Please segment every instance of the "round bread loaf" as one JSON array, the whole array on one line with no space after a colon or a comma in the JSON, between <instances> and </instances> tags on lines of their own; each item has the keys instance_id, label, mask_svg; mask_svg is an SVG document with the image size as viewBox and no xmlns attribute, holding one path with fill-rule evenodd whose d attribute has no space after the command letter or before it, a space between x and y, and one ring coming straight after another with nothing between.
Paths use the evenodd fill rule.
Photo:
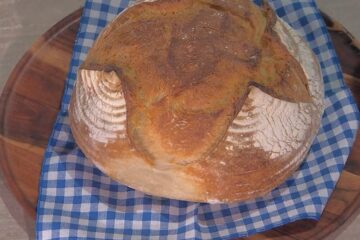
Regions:
<instances>
[{"instance_id":1,"label":"round bread loaf","mask_svg":"<svg viewBox=\"0 0 360 240\"><path fill-rule=\"evenodd\" d=\"M125 10L106 27L97 39L79 70L69 109L70 124L74 138L82 151L102 172L123 184L152 195L183 200L214 203L245 200L264 195L283 182L292 174L304 159L318 130L323 110L323 87L320 69L316 58L307 45L290 26L277 17L266 3L260 8L248 0L159 0L139 3Z\"/></svg>"}]
</instances>

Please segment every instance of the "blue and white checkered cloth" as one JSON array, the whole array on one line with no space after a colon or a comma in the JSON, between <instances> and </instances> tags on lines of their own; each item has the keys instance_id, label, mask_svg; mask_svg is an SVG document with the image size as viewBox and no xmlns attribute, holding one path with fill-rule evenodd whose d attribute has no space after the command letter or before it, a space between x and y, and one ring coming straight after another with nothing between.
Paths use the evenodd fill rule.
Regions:
<instances>
[{"instance_id":1,"label":"blue and white checkered cloth","mask_svg":"<svg viewBox=\"0 0 360 240\"><path fill-rule=\"evenodd\" d=\"M349 91L344 84L341 69L324 23L314 0L270 0L270 3L279 15L303 36L316 54L321 64L325 86L325 111L320 130L305 161L292 177L265 197L236 204L203 204L152 197L119 184L103 174L89 161L84 156L74 141L69 127L67 109L75 80L77 70L100 31L110 21L130 3L125 0L86 0L85 6L74 49L61 109L56 121L48 146L43 163L37 212L37 223L36 227L37 239L148 239L150 235L152 239L228 239L245 236L276 227L300 219L310 218L318 220L329 197L334 188L348 156L359 124L359 116L358 109Z\"/></svg>"}]
</instances>

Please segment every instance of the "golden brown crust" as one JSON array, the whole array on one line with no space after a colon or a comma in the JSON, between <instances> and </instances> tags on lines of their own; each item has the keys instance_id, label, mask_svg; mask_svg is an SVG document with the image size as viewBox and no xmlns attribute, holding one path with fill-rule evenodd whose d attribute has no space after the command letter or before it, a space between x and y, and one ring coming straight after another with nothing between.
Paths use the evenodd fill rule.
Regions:
<instances>
[{"instance_id":1,"label":"golden brown crust","mask_svg":"<svg viewBox=\"0 0 360 240\"><path fill-rule=\"evenodd\" d=\"M301 68L272 31L273 20L274 16L269 9L259 9L249 1L240 0L230 1L204 0L200 1L188 0L179 1L171 0L160 0L153 2L144 2L129 9L114 21L98 39L82 66L86 69L93 64L114 68L120 75L125 91L128 110L127 116L129 136L138 151L143 153L158 166L165 166L171 164L184 164L199 160L207 155L224 136L229 125L239 110L250 85L254 85L275 96L289 101L310 101L306 82L306 78Z\"/></svg>"},{"instance_id":2,"label":"golden brown crust","mask_svg":"<svg viewBox=\"0 0 360 240\"><path fill-rule=\"evenodd\" d=\"M93 70L107 72L101 75L94 74L86 79L78 78L79 90L75 89L70 106L70 122L75 139L85 154L101 169L112 177L137 189L156 195L195 201L207 201L213 199L229 202L263 195L285 179L298 165L300 161L288 162L295 156L293 151L269 161L269 154L258 147L245 150L228 151L225 140L229 135L229 128L247 100L252 85L277 98L296 103L313 101L309 91L308 80L301 66L284 45L275 31L276 16L267 4L260 9L248 0L221 1L217 0L157 0L136 5L128 9L118 17L103 31L91 49L79 72ZM102 78L112 77L115 71L121 85L121 95L126 103L126 133L105 143L100 142L84 120L75 117L83 106L77 102L89 98L96 98L97 89L107 91ZM83 95L77 96L86 81L92 82ZM110 118L102 123L105 127L114 120ZM307 135L313 130L309 127Z\"/></svg>"}]
</instances>

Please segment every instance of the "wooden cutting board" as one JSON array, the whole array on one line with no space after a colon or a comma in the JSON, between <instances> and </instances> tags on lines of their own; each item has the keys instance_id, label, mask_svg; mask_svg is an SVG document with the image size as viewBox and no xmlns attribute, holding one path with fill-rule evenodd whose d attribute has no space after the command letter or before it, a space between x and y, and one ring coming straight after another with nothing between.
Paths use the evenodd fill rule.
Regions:
<instances>
[{"instance_id":1,"label":"wooden cutting board","mask_svg":"<svg viewBox=\"0 0 360 240\"><path fill-rule=\"evenodd\" d=\"M73 46L78 28L81 14L81 8L58 23L38 39L17 64L7 82L0 99L0 172L5 183L10 191L0 191L9 209L21 226L25 228L33 236L38 192L38 184L43 156L60 104ZM337 185L325 209L320 221L304 220L293 223L262 233L250 237L247 239L321 239L346 225L351 217L355 215L360 206L360 138L358 132L358 137ZM358 105L360 104L360 45L344 27L324 15L328 27L341 63L347 85L351 88Z\"/></svg>"}]
</instances>

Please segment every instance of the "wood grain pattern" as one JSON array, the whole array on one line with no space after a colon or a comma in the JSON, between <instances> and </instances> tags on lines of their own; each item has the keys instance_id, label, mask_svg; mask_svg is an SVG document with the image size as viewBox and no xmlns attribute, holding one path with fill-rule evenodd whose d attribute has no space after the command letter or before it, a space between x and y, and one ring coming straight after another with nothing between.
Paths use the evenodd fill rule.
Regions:
<instances>
[{"instance_id":1,"label":"wood grain pattern","mask_svg":"<svg viewBox=\"0 0 360 240\"><path fill-rule=\"evenodd\" d=\"M34 221L36 214L36 207L38 192L38 184L43 156L57 113L60 108L60 104L67 72L82 10L80 9L61 21L40 37L26 53L15 67L7 82L0 99L0 167L4 180L18 202L14 202L11 198L5 202L10 211L19 207L18 203Z\"/></svg>"},{"instance_id":2,"label":"wood grain pattern","mask_svg":"<svg viewBox=\"0 0 360 240\"><path fill-rule=\"evenodd\" d=\"M36 206L38 191L38 182L43 155L60 103L73 45L79 24L81 8L54 26L37 41L18 63L11 75L6 85L0 100L0 169L5 182L13 194L17 201L7 201L7 207L12 208L21 208L25 210L33 226L34 218L36 214ZM262 233L251 236L246 239L322 239L346 223L347 221L360 207L360 137L358 133L354 147L338 183L325 209L320 221L304 220L293 223ZM360 103L360 45L343 27L324 14L326 21L343 69L346 83L351 89L359 106ZM20 218L18 223L25 224ZM33 231L30 227L28 231Z\"/></svg>"}]
</instances>

